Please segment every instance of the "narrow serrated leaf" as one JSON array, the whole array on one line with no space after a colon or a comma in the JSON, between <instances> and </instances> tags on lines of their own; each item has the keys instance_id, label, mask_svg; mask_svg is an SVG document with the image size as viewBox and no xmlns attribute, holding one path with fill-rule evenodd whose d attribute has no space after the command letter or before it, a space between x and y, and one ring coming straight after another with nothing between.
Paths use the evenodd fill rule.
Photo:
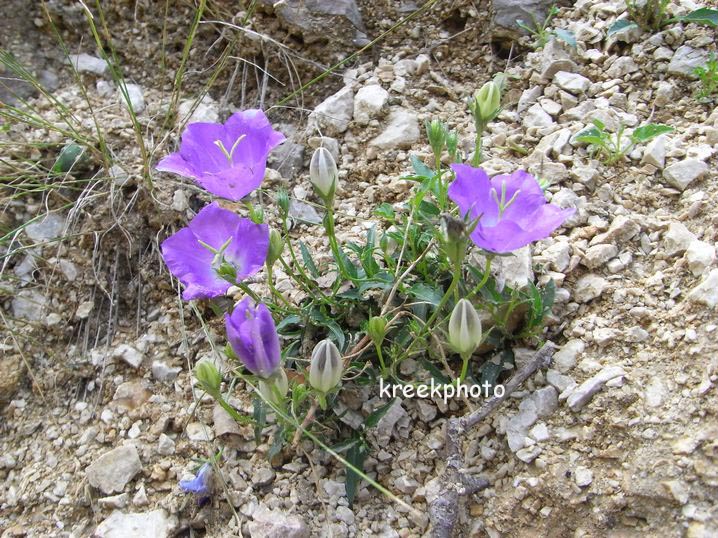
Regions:
<instances>
[{"instance_id":1,"label":"narrow serrated leaf","mask_svg":"<svg viewBox=\"0 0 718 538\"><path fill-rule=\"evenodd\" d=\"M396 399L392 399L386 404L385 404L374 411L364 420L364 424L366 428L372 428L376 426L381 419L387 413L394 403Z\"/></svg>"},{"instance_id":2,"label":"narrow serrated leaf","mask_svg":"<svg viewBox=\"0 0 718 538\"><path fill-rule=\"evenodd\" d=\"M320 274L314 262L308 249L305 244L301 241L299 241L299 245L302 258L306 268L314 278L318 278Z\"/></svg>"}]
</instances>

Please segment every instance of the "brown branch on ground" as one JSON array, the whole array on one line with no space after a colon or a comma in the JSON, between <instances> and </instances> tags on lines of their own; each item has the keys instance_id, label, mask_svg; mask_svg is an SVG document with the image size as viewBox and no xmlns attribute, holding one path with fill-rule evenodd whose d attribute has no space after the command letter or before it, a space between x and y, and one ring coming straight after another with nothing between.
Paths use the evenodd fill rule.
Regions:
<instances>
[{"instance_id":1,"label":"brown branch on ground","mask_svg":"<svg viewBox=\"0 0 718 538\"><path fill-rule=\"evenodd\" d=\"M462 443L463 437L469 430L494 412L499 406L506 399L536 371L549 365L555 349L552 343L547 343L534 355L532 359L516 372L504 385L505 390L501 397L491 397L478 409L464 416L449 419L446 426L446 467L438 479L440 485L438 493L429 505L429 517L432 525L431 538L451 538L454 534L458 519L461 498L470 495L490 486L489 480L469 475L465 472Z\"/></svg>"}]
</instances>

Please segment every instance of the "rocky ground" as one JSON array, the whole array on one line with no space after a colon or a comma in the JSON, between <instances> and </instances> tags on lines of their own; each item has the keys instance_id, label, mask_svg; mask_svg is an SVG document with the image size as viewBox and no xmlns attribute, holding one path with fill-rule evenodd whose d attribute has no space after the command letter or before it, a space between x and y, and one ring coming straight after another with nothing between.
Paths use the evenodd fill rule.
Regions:
<instances>
[{"instance_id":1,"label":"rocky ground","mask_svg":"<svg viewBox=\"0 0 718 538\"><path fill-rule=\"evenodd\" d=\"M680 23L654 35L623 32L607 39L607 30L623 11L623 1L579 1L561 10L552 26L572 30L578 43L575 50L555 40L533 53L526 38L512 46L505 30L489 28L489 8L484 2L441 2L304 96L305 115L270 109L270 117L291 136L268 170L268 188L284 184L294 197L295 233L317 251L327 252L311 203L306 161L320 131L340 159L339 238L360 237L370 224L375 205L403 201L412 185L400 177L410 171L409 154L429 157L422 121L438 117L464 134L463 146L470 149L474 129L464 99L499 70L510 75L504 109L485 139L486 168L496 174L521 167L549 181L552 202L578 211L560 232L498 265L498 277L514 283L555 280L558 297L544 337L560 347L550 368L535 375L505 406L466 437L464 458L473 474L489 479L491 486L467 500L460 536L714 536L718 534L718 397L718 268L716 264L718 111L693 97L699 85L690 72L715 50L716 29ZM141 180L141 162L128 115L95 48L78 38L85 27L66 2L49 2L74 55L89 95L84 99L63 64L44 57L37 69L57 85L53 93L90 127L91 107L117 155L109 176L101 171L77 193L70 188L3 201L2 232L39 217L2 245L0 417L0 528L5 536L429 536L427 507L436 493L447 417L468 411L462 402L404 400L396 404L377 427L366 468L371 475L423 515L415 515L363 485L352 509L346 505L343 468L306 441L297 453L272 466L250 429L239 427L194 388L190 368L224 341L215 319L204 332L199 321L212 313L183 305L159 256L158 242L188 220L206 199L199 189L178 178L156 173L151 194ZM335 21L342 34L330 59L320 58L322 15L263 6L251 28L289 46L284 57L326 65L365 43L417 8L411 3L342 2L348 8ZM132 57L139 45L124 43L133 98L151 150L158 157L175 147L176 135L163 132L159 120L167 103L169 82ZM572 137L596 117L613 130L653 121L675 128L611 167L594 160ZM211 90L193 118L215 121L234 107L271 103L291 88L272 83L265 94L248 83L229 92L225 83ZM223 447L219 493L203 508L178 489L178 480L192 476L198 460ZM34 144L32 152L10 154L17 160L47 159L37 141L62 143L62 136L17 124L0 134L0 142ZM353 414L367 414L380 401L366 392L345 399ZM136 4L134 13L138 35L154 36L147 6ZM60 119L47 99L30 97L32 105L50 122ZM184 113L203 86L190 70ZM218 37L205 28L195 46L202 55ZM119 1L110 13L131 24L130 5ZM171 36L186 32L188 18L172 20ZM688 0L671 3L675 15L696 7ZM250 397L238 390L236 404L251 411ZM518 363L530 359L533 349L516 348ZM49 42L38 20L38 44ZM516 20L496 1L498 15ZM191 13L191 6L178 1L178 11ZM216 16L230 8L218 1ZM289 69L275 75L288 83ZM292 296L288 279L278 284Z\"/></svg>"}]
</instances>

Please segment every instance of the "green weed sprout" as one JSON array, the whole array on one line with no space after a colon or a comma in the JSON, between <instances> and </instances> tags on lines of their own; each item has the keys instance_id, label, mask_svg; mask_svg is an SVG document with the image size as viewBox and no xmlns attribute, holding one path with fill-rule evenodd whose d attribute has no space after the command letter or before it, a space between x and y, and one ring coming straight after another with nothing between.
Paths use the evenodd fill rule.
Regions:
<instances>
[{"instance_id":1,"label":"green weed sprout","mask_svg":"<svg viewBox=\"0 0 718 538\"><path fill-rule=\"evenodd\" d=\"M532 15L532 25L530 26L522 20L517 20L517 25L528 32L534 39L533 48L539 49L545 46L553 35L554 36L575 48L576 44L574 35L569 31L560 28L552 29L548 29L552 20L560 11L554 4L549 10L547 15L543 22L538 21Z\"/></svg>"},{"instance_id":2,"label":"green weed sprout","mask_svg":"<svg viewBox=\"0 0 718 538\"><path fill-rule=\"evenodd\" d=\"M670 0L626 0L627 18L617 20L608 30L608 37L622 30L637 28L647 32L656 33L669 24L680 22L699 24L714 27L718 27L718 10L710 8L700 8L680 17L669 17L667 10Z\"/></svg>"},{"instance_id":3,"label":"green weed sprout","mask_svg":"<svg viewBox=\"0 0 718 538\"><path fill-rule=\"evenodd\" d=\"M699 79L702 86L696 96L701 100L708 100L712 99L714 95L718 94L718 61L716 58L715 54L711 54L705 66L695 68L693 72Z\"/></svg>"},{"instance_id":4,"label":"green weed sprout","mask_svg":"<svg viewBox=\"0 0 718 538\"><path fill-rule=\"evenodd\" d=\"M606 165L613 165L621 160L639 144L644 144L660 135L672 132L673 128L669 126L660 124L647 124L637 128L629 135L625 135L625 125L621 124L616 133L612 134L606 130L605 124L598 119L594 119L592 125L578 133L574 138L576 142L588 144L592 154L598 156Z\"/></svg>"}]
</instances>

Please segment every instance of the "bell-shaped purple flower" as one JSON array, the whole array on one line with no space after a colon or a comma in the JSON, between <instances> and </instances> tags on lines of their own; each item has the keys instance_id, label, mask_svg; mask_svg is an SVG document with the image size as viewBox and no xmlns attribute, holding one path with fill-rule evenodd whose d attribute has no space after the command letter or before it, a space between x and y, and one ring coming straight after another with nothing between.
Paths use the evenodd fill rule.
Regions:
<instances>
[{"instance_id":1,"label":"bell-shaped purple flower","mask_svg":"<svg viewBox=\"0 0 718 538\"><path fill-rule=\"evenodd\" d=\"M188 125L182 136L179 152L173 153L161 160L157 166L157 170L171 172L193 179L212 194L235 201L239 200L260 186L265 173L267 156L271 150L285 140L285 136L278 131L274 131L263 111L257 108L234 113L224 124L212 123L193 123Z\"/></svg>"},{"instance_id":2,"label":"bell-shaped purple flower","mask_svg":"<svg viewBox=\"0 0 718 538\"><path fill-rule=\"evenodd\" d=\"M247 369L259 377L268 378L279 368L281 359L279 339L274 321L267 307L261 303L255 306L251 299L247 297L236 306L231 314L225 314L225 322L228 339L232 349Z\"/></svg>"},{"instance_id":3,"label":"bell-shaped purple flower","mask_svg":"<svg viewBox=\"0 0 718 538\"><path fill-rule=\"evenodd\" d=\"M200 497L200 499L209 497L211 493L212 467L209 463L204 463L197 473L195 478L190 480L180 480L179 485L182 490L187 493L192 493Z\"/></svg>"},{"instance_id":4,"label":"bell-shaped purple flower","mask_svg":"<svg viewBox=\"0 0 718 538\"><path fill-rule=\"evenodd\" d=\"M185 300L214 297L224 294L232 283L238 282L254 274L262 267L267 254L269 243L269 230L267 224L255 224L251 220L240 217L233 212L222 208L215 202L203 208L194 218L189 225L168 238L161 245L164 260L171 272L186 287L182 295Z\"/></svg>"},{"instance_id":5,"label":"bell-shaped purple flower","mask_svg":"<svg viewBox=\"0 0 718 538\"><path fill-rule=\"evenodd\" d=\"M452 164L456 178L449 187L448 195L458 206L463 216L468 213L471 220L480 219L470 238L482 249L496 253L509 253L530 243L547 237L574 213L575 209L563 209L546 201L543 191L535 178L523 170L519 170L509 175L498 175L490 179L483 169L461 164Z\"/></svg>"}]
</instances>

